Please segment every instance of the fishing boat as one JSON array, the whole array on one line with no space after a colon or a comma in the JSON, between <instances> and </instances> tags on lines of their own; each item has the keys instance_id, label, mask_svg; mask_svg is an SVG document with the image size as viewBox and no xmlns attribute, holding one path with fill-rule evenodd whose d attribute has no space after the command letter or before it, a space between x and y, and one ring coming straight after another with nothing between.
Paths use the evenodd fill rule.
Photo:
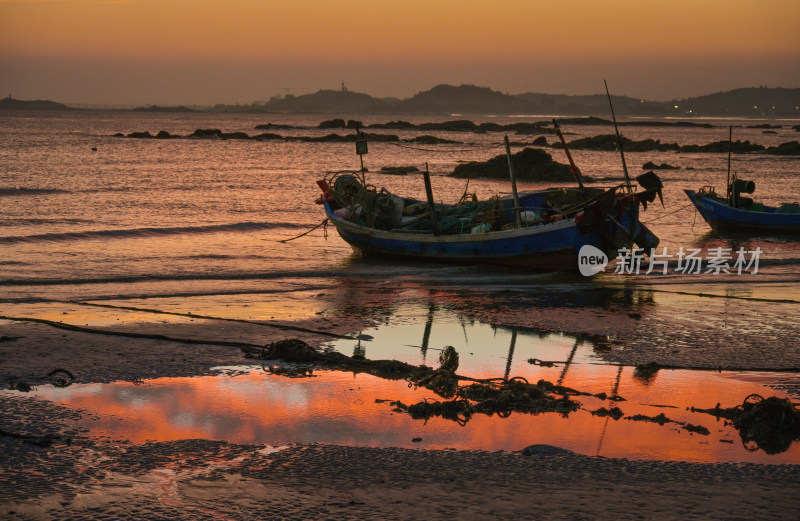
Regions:
<instances>
[{"instance_id":1,"label":"fishing boat","mask_svg":"<svg viewBox=\"0 0 800 521\"><path fill-rule=\"evenodd\" d=\"M696 192L686 188L685 192L703 218L715 231L724 232L755 232L800 234L800 205L793 203L774 207L755 202L750 198L742 196L735 185L733 189L734 196L720 197L711 186L705 186ZM751 186L755 184L751 181L747 181Z\"/></svg>"},{"instance_id":2,"label":"fishing boat","mask_svg":"<svg viewBox=\"0 0 800 521\"><path fill-rule=\"evenodd\" d=\"M756 186L753 181L738 179L736 175L731 176L731 152L729 148L727 189L725 196L717 194L713 186L703 186L697 191L685 189L685 192L700 214L713 230L720 232L731 232L800 234L800 207L797 203L783 204L777 207L765 205L741 194L753 194ZM732 149L732 127L729 127L729 141Z\"/></svg>"},{"instance_id":3,"label":"fishing boat","mask_svg":"<svg viewBox=\"0 0 800 521\"><path fill-rule=\"evenodd\" d=\"M604 189L583 186L579 171L570 157L571 168L578 181L578 188L551 188L517 193L507 136L506 148L513 195L496 196L483 201L465 198L454 204L434 203L427 165L422 175L427 195L426 201L394 194L383 187L379 190L365 182L363 166L359 174L335 174L317 182L323 193L317 202L323 205L328 219L336 228L340 236L358 252L366 255L392 259L416 259L454 263L505 265L537 270L574 270L578 268L580 249L588 244L614 258L618 249L637 244L648 252L658 244L658 239L639 220L639 208L660 195L661 182L652 171L637 178L644 191L639 191L628 183ZM357 138L357 152L366 152L366 143L359 145L363 138Z\"/></svg>"}]
</instances>

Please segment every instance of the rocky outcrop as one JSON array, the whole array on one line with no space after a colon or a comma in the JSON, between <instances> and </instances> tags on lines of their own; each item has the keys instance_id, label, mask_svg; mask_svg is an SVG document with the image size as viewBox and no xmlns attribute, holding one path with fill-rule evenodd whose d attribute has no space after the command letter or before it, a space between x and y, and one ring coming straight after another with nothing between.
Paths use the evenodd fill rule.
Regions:
<instances>
[{"instance_id":1,"label":"rocky outcrop","mask_svg":"<svg viewBox=\"0 0 800 521\"><path fill-rule=\"evenodd\" d=\"M511 156L516 179L520 181L531 181L568 182L574 180L569 166L554 161L550 155L543 150L534 148L526 148ZM508 163L506 155L502 154L495 157L485 162L470 162L457 166L450 176L460 178L476 178L509 179ZM584 182L591 182L591 178L583 176Z\"/></svg>"},{"instance_id":2,"label":"rocky outcrop","mask_svg":"<svg viewBox=\"0 0 800 521\"><path fill-rule=\"evenodd\" d=\"M396 167L382 167L379 173L383 174L398 175L405 175L411 173L419 172L419 169L415 166L400 166Z\"/></svg>"},{"instance_id":3,"label":"rocky outcrop","mask_svg":"<svg viewBox=\"0 0 800 521\"><path fill-rule=\"evenodd\" d=\"M404 140L404 142L432 145L435 144L461 144L461 142L437 137L429 135L422 135L424 136L419 136L409 139Z\"/></svg>"},{"instance_id":4,"label":"rocky outcrop","mask_svg":"<svg viewBox=\"0 0 800 521\"><path fill-rule=\"evenodd\" d=\"M800 142L796 141L789 142L783 143L775 147L770 147L766 152L770 154L781 155L800 155Z\"/></svg>"},{"instance_id":5,"label":"rocky outcrop","mask_svg":"<svg viewBox=\"0 0 800 521\"><path fill-rule=\"evenodd\" d=\"M642 165L642 170L659 170L657 169L666 170L673 170L680 169L680 167L675 166L665 163L657 164L651 161L648 161Z\"/></svg>"},{"instance_id":6,"label":"rocky outcrop","mask_svg":"<svg viewBox=\"0 0 800 521\"><path fill-rule=\"evenodd\" d=\"M606 134L591 137L581 138L568 143L568 149L583 150L612 151L617 150L618 146L617 136L613 134ZM642 151L676 151L680 149L680 146L676 144L665 144L660 142L660 140L647 139L640 141L633 141L621 135L620 139L622 143L624 150L633 152ZM553 148L563 148L560 142L557 142L552 145Z\"/></svg>"},{"instance_id":7,"label":"rocky outcrop","mask_svg":"<svg viewBox=\"0 0 800 521\"><path fill-rule=\"evenodd\" d=\"M326 120L322 122L318 125L318 128L323 129L334 129L332 128L350 129L355 130L364 128L363 122L356 120L350 120L346 121L346 123L344 119L333 119L331 120Z\"/></svg>"}]
</instances>

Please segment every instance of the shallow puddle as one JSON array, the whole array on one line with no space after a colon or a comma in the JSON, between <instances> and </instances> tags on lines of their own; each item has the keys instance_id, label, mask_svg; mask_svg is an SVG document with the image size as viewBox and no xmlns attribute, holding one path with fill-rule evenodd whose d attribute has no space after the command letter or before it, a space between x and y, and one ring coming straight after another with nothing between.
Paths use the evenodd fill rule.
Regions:
<instances>
[{"instance_id":1,"label":"shallow puddle","mask_svg":"<svg viewBox=\"0 0 800 521\"><path fill-rule=\"evenodd\" d=\"M623 397L624 401L576 396L583 408L566 416L551 412L537 415L513 413L507 418L477 414L464 425L442 418L415 420L403 412L396 412L391 400L409 404L442 398L427 389L415 388L403 380L391 381L368 375L336 371L314 371L311 377L280 376L269 372L269 365L220 368L220 375L189 378L160 378L139 383L85 384L63 388L39 387L35 394L54 402L99 413L85 416L92 435L136 442L201 438L243 443L285 444L314 442L353 445L498 450L517 451L533 444L555 445L587 455L708 462L729 461L800 464L800 444L795 442L779 454L770 454L750 443L744 443L735 429L720 419L688 408L733 407L750 394L795 398L773 384L798 379L798 375L674 370L662 369L648 379L636 375L634 368L605 364L596 351L608 347L603 338L546 333L524 328L507 328L466 320L445 308L409 307L399 310L378 327L360 332L360 340L337 341L329 346L345 354L362 354L371 359L393 359L437 367L440 349L452 344L461 356L458 374L482 378L524 377L532 383L542 379L587 392ZM626 416L618 420L592 415L590 411L618 406ZM662 425L626 419L637 414L653 417L662 413L673 422ZM688 431L682 424L704 426L709 434Z\"/></svg>"}]
</instances>

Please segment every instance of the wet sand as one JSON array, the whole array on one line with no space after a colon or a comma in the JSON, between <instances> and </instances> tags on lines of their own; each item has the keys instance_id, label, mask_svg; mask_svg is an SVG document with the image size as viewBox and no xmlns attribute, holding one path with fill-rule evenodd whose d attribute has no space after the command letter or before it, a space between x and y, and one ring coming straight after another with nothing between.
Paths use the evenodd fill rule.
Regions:
<instances>
[{"instance_id":1,"label":"wet sand","mask_svg":"<svg viewBox=\"0 0 800 521\"><path fill-rule=\"evenodd\" d=\"M92 414L64 408L19 392L8 395L0 412L2 462L0 466L0 517L12 519L452 519L794 519L800 505L800 467L793 465L714 464L609 459L540 448L528 453L417 450L316 445L273 448L202 440L135 444L120 440L94 439L76 427L79 416ZM738 326L739 335L756 320L743 308L718 320L704 319L708 327L680 326L666 319L677 309L698 304L690 300L657 297L658 307L640 291L634 297L612 289L607 295L584 293L549 297L550 307L530 298L475 292L465 299L441 290L434 298L490 322L575 330L579 323L584 333L611 339L608 359L709 367L796 368L800 363L777 344L754 353L741 342L712 344L715 331ZM0 382L5 389L23 380L32 385L48 383L46 375L55 368L69 369L81 383L209 374L213 366L245 364L241 350L230 345L186 344L155 338L132 338L58 329L46 324L2 320ZM330 340L330 334L353 334L379 319L379 312L329 310L314 319L298 320L289 324L324 334L240 324L220 323L198 319L190 322L104 326L109 330L159 334L175 338L192 338L262 344L286 338L300 338L315 345ZM779 341L792 342L794 307L785 307L770 331ZM378 295L366 285L361 303L374 309L398 300L397 294ZM418 299L416 294L399 298Z\"/></svg>"},{"instance_id":2,"label":"wet sand","mask_svg":"<svg viewBox=\"0 0 800 521\"><path fill-rule=\"evenodd\" d=\"M41 447L17 438L0 437L4 459L2 463L0 513L7 519L456 519L793 519L799 506L800 467L744 464L700 464L635 461L587 457L541 445L519 453L360 448L318 445L276 448L194 440L136 445L84 438L78 433L65 433L50 446ZM4 408L4 426L10 423L17 432L31 436L54 432L74 415L57 407L33 403L28 398L14 398Z\"/></svg>"}]
</instances>

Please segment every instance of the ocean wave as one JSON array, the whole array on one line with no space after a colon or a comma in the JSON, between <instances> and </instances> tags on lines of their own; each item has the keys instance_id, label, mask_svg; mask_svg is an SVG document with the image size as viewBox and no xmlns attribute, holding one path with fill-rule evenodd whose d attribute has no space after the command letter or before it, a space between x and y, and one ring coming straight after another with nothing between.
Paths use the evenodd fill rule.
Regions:
<instances>
[{"instance_id":1,"label":"ocean wave","mask_svg":"<svg viewBox=\"0 0 800 521\"><path fill-rule=\"evenodd\" d=\"M61 224L87 224L95 222L94 220L71 218L54 218L50 219L44 218L10 218L0 223L0 227L5 226L38 225Z\"/></svg>"},{"instance_id":2,"label":"ocean wave","mask_svg":"<svg viewBox=\"0 0 800 521\"><path fill-rule=\"evenodd\" d=\"M2 187L0 190L0 196L29 196L62 193L71 193L70 191L58 189L35 188L17 187Z\"/></svg>"},{"instance_id":3,"label":"ocean wave","mask_svg":"<svg viewBox=\"0 0 800 521\"><path fill-rule=\"evenodd\" d=\"M200 234L224 232L248 231L281 228L290 228L294 229L307 228L308 225L292 223L256 222L244 222L231 224L196 226L172 227L150 227L130 229L99 230L93 231L54 233L19 236L12 236L0 237L0 244L9 244L33 242L59 242L104 239L119 239L191 234Z\"/></svg>"}]
</instances>

